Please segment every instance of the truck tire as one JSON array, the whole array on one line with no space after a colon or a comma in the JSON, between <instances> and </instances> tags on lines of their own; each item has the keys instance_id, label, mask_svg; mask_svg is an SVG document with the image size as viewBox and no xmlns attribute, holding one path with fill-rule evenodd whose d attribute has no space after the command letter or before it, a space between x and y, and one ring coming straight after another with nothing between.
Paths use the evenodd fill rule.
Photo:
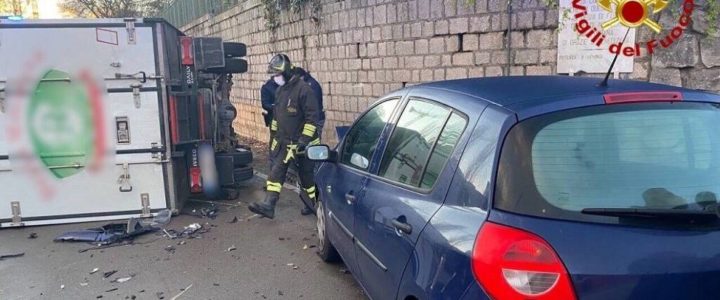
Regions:
<instances>
[{"instance_id":1,"label":"truck tire","mask_svg":"<svg viewBox=\"0 0 720 300\"><path fill-rule=\"evenodd\" d=\"M251 164L253 159L253 155L251 151L248 151L244 149L240 149L237 151L232 153L235 168L240 167L246 166Z\"/></svg>"},{"instance_id":2,"label":"truck tire","mask_svg":"<svg viewBox=\"0 0 720 300\"><path fill-rule=\"evenodd\" d=\"M232 42L227 42L223 43L224 52L226 57L243 57L247 55L247 49L246 44L242 43Z\"/></svg>"},{"instance_id":3,"label":"truck tire","mask_svg":"<svg viewBox=\"0 0 720 300\"><path fill-rule=\"evenodd\" d=\"M237 184L241 182L246 181L253 178L254 174L253 169L251 166L245 166L247 167L237 168L234 171L234 179L236 184Z\"/></svg>"},{"instance_id":4,"label":"truck tire","mask_svg":"<svg viewBox=\"0 0 720 300\"><path fill-rule=\"evenodd\" d=\"M234 58L226 58L225 61L225 67L221 68L209 68L205 71L208 73L219 74L234 74L243 73L247 72L248 68L248 63L244 59Z\"/></svg>"}]
</instances>

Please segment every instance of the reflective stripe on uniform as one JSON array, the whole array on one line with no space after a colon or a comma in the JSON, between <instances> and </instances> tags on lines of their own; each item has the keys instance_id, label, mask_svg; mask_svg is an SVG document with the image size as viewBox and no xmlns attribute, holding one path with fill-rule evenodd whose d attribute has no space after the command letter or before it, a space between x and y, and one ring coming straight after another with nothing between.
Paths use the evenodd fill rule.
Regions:
<instances>
[{"instance_id":1,"label":"reflective stripe on uniform","mask_svg":"<svg viewBox=\"0 0 720 300\"><path fill-rule=\"evenodd\" d=\"M266 181L267 191L270 192L276 192L280 193L282 188L282 184L277 182Z\"/></svg>"},{"instance_id":2,"label":"reflective stripe on uniform","mask_svg":"<svg viewBox=\"0 0 720 300\"><path fill-rule=\"evenodd\" d=\"M287 146L287 153L283 163L287 164L291 159L294 159L295 152L297 151L297 145L293 144L291 144Z\"/></svg>"},{"instance_id":3,"label":"reflective stripe on uniform","mask_svg":"<svg viewBox=\"0 0 720 300\"><path fill-rule=\"evenodd\" d=\"M305 124L304 127L302 134L306 136L312 137L315 133L316 129L316 126L312 124Z\"/></svg>"},{"instance_id":4,"label":"reflective stripe on uniform","mask_svg":"<svg viewBox=\"0 0 720 300\"><path fill-rule=\"evenodd\" d=\"M316 138L316 139L310 142L309 145L317 145L321 143L321 142L320 138Z\"/></svg>"},{"instance_id":5,"label":"reflective stripe on uniform","mask_svg":"<svg viewBox=\"0 0 720 300\"><path fill-rule=\"evenodd\" d=\"M316 189L315 186L312 186L312 187L305 189L308 195L311 199L314 199L316 196L315 191L316 193Z\"/></svg>"},{"instance_id":6,"label":"reflective stripe on uniform","mask_svg":"<svg viewBox=\"0 0 720 300\"><path fill-rule=\"evenodd\" d=\"M272 130L270 131L277 131L278 129L278 125L276 120L274 118L271 123L270 129Z\"/></svg>"},{"instance_id":7,"label":"reflective stripe on uniform","mask_svg":"<svg viewBox=\"0 0 720 300\"><path fill-rule=\"evenodd\" d=\"M277 147L278 142L277 141L276 139L272 139L271 148L270 147L271 151L274 151Z\"/></svg>"}]
</instances>

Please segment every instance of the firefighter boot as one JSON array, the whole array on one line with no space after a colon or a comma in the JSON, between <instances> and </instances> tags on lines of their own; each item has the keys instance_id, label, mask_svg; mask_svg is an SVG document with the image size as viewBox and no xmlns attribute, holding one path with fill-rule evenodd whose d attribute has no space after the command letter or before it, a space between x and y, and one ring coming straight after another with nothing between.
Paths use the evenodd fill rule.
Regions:
<instances>
[{"instance_id":1,"label":"firefighter boot","mask_svg":"<svg viewBox=\"0 0 720 300\"><path fill-rule=\"evenodd\" d=\"M279 198L279 194L274 192L268 192L264 200L251 203L248 208L252 212L260 215L267 218L272 219L274 218L275 208L277 202Z\"/></svg>"}]
</instances>

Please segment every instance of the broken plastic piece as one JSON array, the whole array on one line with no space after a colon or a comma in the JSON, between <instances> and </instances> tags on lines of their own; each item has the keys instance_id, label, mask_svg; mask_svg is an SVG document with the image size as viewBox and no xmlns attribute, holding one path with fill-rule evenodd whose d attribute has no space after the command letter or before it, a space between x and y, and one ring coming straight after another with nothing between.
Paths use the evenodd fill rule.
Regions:
<instances>
[{"instance_id":1,"label":"broken plastic piece","mask_svg":"<svg viewBox=\"0 0 720 300\"><path fill-rule=\"evenodd\" d=\"M168 209L163 209L154 216L151 220L145 219L141 221L142 224L146 226L157 227L164 225L166 225L170 222L172 215L171 211Z\"/></svg>"},{"instance_id":2,"label":"broken plastic piece","mask_svg":"<svg viewBox=\"0 0 720 300\"><path fill-rule=\"evenodd\" d=\"M193 285L194 284L190 284L189 286L183 289L182 289L180 293L171 298L171 300L175 300L177 299L190 289Z\"/></svg>"},{"instance_id":3,"label":"broken plastic piece","mask_svg":"<svg viewBox=\"0 0 720 300\"><path fill-rule=\"evenodd\" d=\"M25 253L23 252L21 253L12 254L0 255L0 261L8 258L12 258L21 257L25 255Z\"/></svg>"},{"instance_id":4,"label":"broken plastic piece","mask_svg":"<svg viewBox=\"0 0 720 300\"><path fill-rule=\"evenodd\" d=\"M93 274L99 271L99 268L95 268L88 274Z\"/></svg>"},{"instance_id":5,"label":"broken plastic piece","mask_svg":"<svg viewBox=\"0 0 720 300\"><path fill-rule=\"evenodd\" d=\"M117 270L112 270L114 271L110 271L103 273L103 277L106 278L110 277L111 276L116 273L117 273Z\"/></svg>"},{"instance_id":6,"label":"broken plastic piece","mask_svg":"<svg viewBox=\"0 0 720 300\"><path fill-rule=\"evenodd\" d=\"M128 239L132 239L137 236L143 234L153 231L158 229L150 226L145 226L132 217L125 223L111 223L98 228L92 228L85 230L66 232L54 239L56 242L61 241L99 242L98 245L105 245Z\"/></svg>"},{"instance_id":7,"label":"broken plastic piece","mask_svg":"<svg viewBox=\"0 0 720 300\"><path fill-rule=\"evenodd\" d=\"M227 249L227 252L229 252L233 251L237 249L233 244L232 246Z\"/></svg>"},{"instance_id":8,"label":"broken plastic piece","mask_svg":"<svg viewBox=\"0 0 720 300\"><path fill-rule=\"evenodd\" d=\"M132 276L128 276L130 277L117 278L117 279L113 281L111 282L123 283L128 281L132 279Z\"/></svg>"}]
</instances>

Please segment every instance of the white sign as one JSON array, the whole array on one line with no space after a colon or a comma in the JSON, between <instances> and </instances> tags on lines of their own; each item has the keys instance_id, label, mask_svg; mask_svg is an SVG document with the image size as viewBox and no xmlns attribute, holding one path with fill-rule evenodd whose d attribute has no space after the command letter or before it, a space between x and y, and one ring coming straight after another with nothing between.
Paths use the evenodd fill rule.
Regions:
<instances>
[{"instance_id":1,"label":"white sign","mask_svg":"<svg viewBox=\"0 0 720 300\"><path fill-rule=\"evenodd\" d=\"M628 33L626 27L619 25L603 30L601 26L602 23L615 17L614 13L605 11L597 4L597 0L560 0L559 18L557 72L562 74L582 72L591 73L606 73L615 55L610 52L612 45L620 43L627 32L628 34L622 48L635 47L635 29L631 29ZM633 72L633 57L624 56L621 52L612 72Z\"/></svg>"}]
</instances>

